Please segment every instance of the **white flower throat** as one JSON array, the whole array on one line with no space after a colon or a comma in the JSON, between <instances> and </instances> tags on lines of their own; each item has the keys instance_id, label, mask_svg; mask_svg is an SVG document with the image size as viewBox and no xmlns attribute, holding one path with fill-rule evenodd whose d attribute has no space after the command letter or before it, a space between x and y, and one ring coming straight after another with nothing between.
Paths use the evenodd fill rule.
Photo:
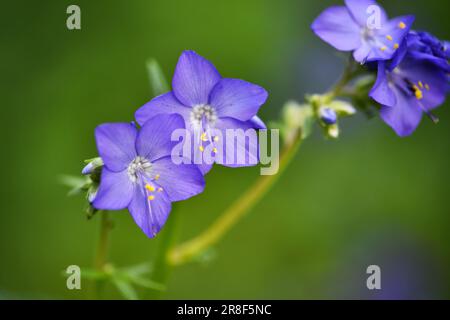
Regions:
<instances>
[{"instance_id":1,"label":"white flower throat","mask_svg":"<svg viewBox=\"0 0 450 320\"><path fill-rule=\"evenodd\" d=\"M193 107L190 115L190 119L191 123L194 128L202 128L204 124L205 126L214 127L214 125L217 119L217 115L215 110L212 106L208 105L197 105Z\"/></svg>"}]
</instances>

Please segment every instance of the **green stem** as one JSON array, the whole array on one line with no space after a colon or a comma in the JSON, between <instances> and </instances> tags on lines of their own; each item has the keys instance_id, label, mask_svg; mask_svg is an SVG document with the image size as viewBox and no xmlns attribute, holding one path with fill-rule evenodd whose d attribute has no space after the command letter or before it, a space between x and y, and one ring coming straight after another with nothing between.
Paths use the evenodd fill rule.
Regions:
<instances>
[{"instance_id":1,"label":"green stem","mask_svg":"<svg viewBox=\"0 0 450 320\"><path fill-rule=\"evenodd\" d=\"M180 265L189 261L196 256L219 241L227 232L231 228L263 197L280 176L296 153L302 141L300 132L298 132L296 137L293 142L285 147L280 157L280 161L279 166L280 170L278 174L262 176L238 199L205 231L191 240L171 250L168 257L171 265Z\"/></svg>"},{"instance_id":2,"label":"green stem","mask_svg":"<svg viewBox=\"0 0 450 320\"><path fill-rule=\"evenodd\" d=\"M109 244L110 232L112 225L109 215L108 211L102 211L98 213L101 215L99 241L98 241L96 253L94 261L94 268L100 272L103 272L107 263ZM102 290L104 280L97 280L94 287L95 297L100 299Z\"/></svg>"},{"instance_id":3,"label":"green stem","mask_svg":"<svg viewBox=\"0 0 450 320\"><path fill-rule=\"evenodd\" d=\"M341 77L329 92L324 95L325 96L330 99L332 99L338 96L344 91L345 91L345 88L349 82L362 72L363 70L360 65L356 64L350 55L349 61Z\"/></svg>"},{"instance_id":4,"label":"green stem","mask_svg":"<svg viewBox=\"0 0 450 320\"><path fill-rule=\"evenodd\" d=\"M168 257L168 252L173 248L175 244L177 239L178 229L178 222L179 216L177 203L172 203L172 210L170 214L163 230L160 235L159 240L160 241L159 245L154 262L154 267L152 275L152 280L160 284L166 285L169 278L171 269L169 264ZM162 296L162 291L152 290L148 292L148 297L151 299L158 299Z\"/></svg>"}]
</instances>

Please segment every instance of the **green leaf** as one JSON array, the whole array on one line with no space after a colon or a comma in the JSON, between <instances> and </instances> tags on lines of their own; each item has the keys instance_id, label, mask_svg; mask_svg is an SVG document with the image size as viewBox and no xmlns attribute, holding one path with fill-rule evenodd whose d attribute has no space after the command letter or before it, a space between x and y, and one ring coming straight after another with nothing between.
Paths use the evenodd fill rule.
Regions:
<instances>
[{"instance_id":1,"label":"green leaf","mask_svg":"<svg viewBox=\"0 0 450 320\"><path fill-rule=\"evenodd\" d=\"M166 287L162 284L156 282L139 276L134 275L130 276L129 274L128 279L134 284L148 289L160 291L165 291Z\"/></svg>"},{"instance_id":2,"label":"green leaf","mask_svg":"<svg viewBox=\"0 0 450 320\"><path fill-rule=\"evenodd\" d=\"M169 91L170 90L166 79L159 65L155 59L149 59L146 64L147 68L148 75L150 82L152 92L154 96L158 96Z\"/></svg>"},{"instance_id":3,"label":"green leaf","mask_svg":"<svg viewBox=\"0 0 450 320\"><path fill-rule=\"evenodd\" d=\"M83 177L68 175L61 175L59 178L60 183L70 188L71 188L68 194L69 196L81 193L82 192L87 190L89 186L88 187L90 180L88 177Z\"/></svg>"},{"instance_id":4,"label":"green leaf","mask_svg":"<svg viewBox=\"0 0 450 320\"><path fill-rule=\"evenodd\" d=\"M141 263L143 264L133 265L135 266L126 267L122 269L123 272L129 275L135 276L139 276L150 273L152 271L152 267L150 263Z\"/></svg>"},{"instance_id":5,"label":"green leaf","mask_svg":"<svg viewBox=\"0 0 450 320\"><path fill-rule=\"evenodd\" d=\"M122 295L125 298L129 300L137 300L138 298L137 292L135 290L128 280L123 278L116 275L113 275L112 281L118 290Z\"/></svg>"}]
</instances>

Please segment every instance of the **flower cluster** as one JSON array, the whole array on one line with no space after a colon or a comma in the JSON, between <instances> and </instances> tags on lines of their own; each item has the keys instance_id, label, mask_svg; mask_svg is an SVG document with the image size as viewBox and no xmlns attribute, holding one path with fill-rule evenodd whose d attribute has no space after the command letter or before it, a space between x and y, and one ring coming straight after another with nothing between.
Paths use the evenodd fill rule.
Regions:
<instances>
[{"instance_id":1,"label":"flower cluster","mask_svg":"<svg viewBox=\"0 0 450 320\"><path fill-rule=\"evenodd\" d=\"M376 66L377 74L376 82L368 95L380 105L380 117L400 136L406 136L412 134L419 124L424 113L436 122L437 118L432 114L432 110L442 104L445 100L448 89L449 58L448 43L439 40L427 32L419 32L410 30L415 17L408 15L389 20L384 10L373 0L345 0L345 6L334 6L327 9L318 16L311 26L316 35L340 51L352 51L354 60L369 67ZM324 121L334 120L327 112L324 116Z\"/></svg>"},{"instance_id":2,"label":"flower cluster","mask_svg":"<svg viewBox=\"0 0 450 320\"><path fill-rule=\"evenodd\" d=\"M247 129L262 129L266 126L256 115L260 107L266 101L268 94L262 87L237 79L222 78L213 65L208 61L192 51L185 51L179 59L173 79L173 91L160 95L146 104L136 112L136 119L141 128L134 123L109 123L98 126L95 131L97 147L100 157L88 163L82 173L88 175L98 174L101 168L100 185L90 192L89 200L96 210L119 210L127 208L136 223L148 237L152 238L161 230L171 210L171 203L187 199L202 192L205 186L204 176L211 168L212 164L201 164L187 163L175 164L171 156L176 143L170 137L176 129L184 129L200 142L200 148L192 151L201 154L209 144L213 145L212 150L216 151L217 137L213 137L210 130ZM234 147L236 152L251 153L253 149L239 140ZM251 165L245 162L242 166Z\"/></svg>"}]
</instances>

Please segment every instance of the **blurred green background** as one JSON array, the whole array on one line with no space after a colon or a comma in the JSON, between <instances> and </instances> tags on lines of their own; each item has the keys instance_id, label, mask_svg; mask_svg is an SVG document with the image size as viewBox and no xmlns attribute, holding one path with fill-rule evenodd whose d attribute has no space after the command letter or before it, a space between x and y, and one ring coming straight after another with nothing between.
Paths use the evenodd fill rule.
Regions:
<instances>
[{"instance_id":1,"label":"blurred green background","mask_svg":"<svg viewBox=\"0 0 450 320\"><path fill-rule=\"evenodd\" d=\"M0 298L88 298L87 290L69 291L61 272L69 265L91 266L99 224L98 217L88 222L83 211L85 204L83 197L67 197L67 189L58 183L59 174L78 174L83 166L82 160L96 156L93 129L102 122L132 121L135 110L152 97L144 63L150 57L156 58L170 80L179 54L185 49L193 49L213 62L224 76L246 79L268 89L271 96L259 115L266 121L277 119L283 102L289 99L301 100L305 92L323 92L337 79L344 63L333 49L312 34L308 26L323 9L337 1L263 1L259 0L195 1L19 1L2 2L1 57L2 134L3 138L0 231ZM437 126L425 119L413 136L402 140L377 118L369 120L360 116L343 121L341 138L337 141L324 141L319 131L303 145L291 166L268 195L217 246L215 259L206 264L193 263L174 270L165 298L306 299L325 298L450 298L449 272L450 262L450 216L448 191L450 152L450 112L448 103L435 111L442 121ZM260 175L257 168L234 169L217 167L207 176L207 187L204 193L180 204L181 239L188 239L203 230ZM152 260L160 239L150 240L138 229L127 212L113 212L114 222L110 260L120 267ZM381 1L391 16L411 13L416 15L415 29L427 29L443 39L449 38L449 1L411 1ZM366 289L366 266L377 263L382 270L382 292L371 292ZM69 4L79 4L82 14L82 30L70 31L66 28L66 9ZM106 296L121 298L112 286Z\"/></svg>"}]
</instances>

